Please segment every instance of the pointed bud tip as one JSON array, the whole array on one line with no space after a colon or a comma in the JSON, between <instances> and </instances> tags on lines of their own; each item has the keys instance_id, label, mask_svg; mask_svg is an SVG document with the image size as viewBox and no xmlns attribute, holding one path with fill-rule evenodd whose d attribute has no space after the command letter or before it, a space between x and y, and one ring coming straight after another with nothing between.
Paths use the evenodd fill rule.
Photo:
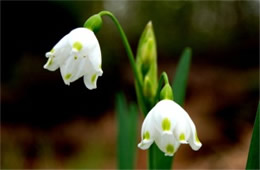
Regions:
<instances>
[{"instance_id":1,"label":"pointed bud tip","mask_svg":"<svg viewBox=\"0 0 260 170\"><path fill-rule=\"evenodd\" d=\"M150 20L147 25L148 26L152 27L152 21Z\"/></svg>"},{"instance_id":2,"label":"pointed bud tip","mask_svg":"<svg viewBox=\"0 0 260 170\"><path fill-rule=\"evenodd\" d=\"M151 20L147 23L147 24L145 28L146 31L147 29L150 33L151 30L153 33L153 24Z\"/></svg>"},{"instance_id":3,"label":"pointed bud tip","mask_svg":"<svg viewBox=\"0 0 260 170\"><path fill-rule=\"evenodd\" d=\"M166 99L173 100L174 98L173 99L173 94L171 86L170 87L169 83L165 84L165 85L162 89L160 93L160 98L161 100Z\"/></svg>"}]
</instances>

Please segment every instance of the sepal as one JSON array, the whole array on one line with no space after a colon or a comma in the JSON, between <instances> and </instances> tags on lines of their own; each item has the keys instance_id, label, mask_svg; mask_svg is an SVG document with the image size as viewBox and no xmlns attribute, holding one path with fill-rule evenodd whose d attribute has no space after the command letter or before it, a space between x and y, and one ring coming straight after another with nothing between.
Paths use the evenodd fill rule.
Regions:
<instances>
[{"instance_id":1,"label":"sepal","mask_svg":"<svg viewBox=\"0 0 260 170\"><path fill-rule=\"evenodd\" d=\"M84 23L84 27L89 29L93 31L95 33L96 33L101 29L103 21L102 20L101 16L98 14L96 14L94 15L87 19L88 20Z\"/></svg>"}]
</instances>

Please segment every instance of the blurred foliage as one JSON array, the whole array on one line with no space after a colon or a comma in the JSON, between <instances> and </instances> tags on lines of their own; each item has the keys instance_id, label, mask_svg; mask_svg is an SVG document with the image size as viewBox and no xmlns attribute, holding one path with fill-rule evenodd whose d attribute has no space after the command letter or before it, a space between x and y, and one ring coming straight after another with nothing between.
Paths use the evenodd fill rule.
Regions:
<instances>
[{"instance_id":1,"label":"blurred foliage","mask_svg":"<svg viewBox=\"0 0 260 170\"><path fill-rule=\"evenodd\" d=\"M116 99L116 108L117 130L117 168L120 169L134 169L136 161L137 139L137 133L138 111L137 106L135 103L131 103L128 105L125 97L123 93L122 92L117 94Z\"/></svg>"}]
</instances>

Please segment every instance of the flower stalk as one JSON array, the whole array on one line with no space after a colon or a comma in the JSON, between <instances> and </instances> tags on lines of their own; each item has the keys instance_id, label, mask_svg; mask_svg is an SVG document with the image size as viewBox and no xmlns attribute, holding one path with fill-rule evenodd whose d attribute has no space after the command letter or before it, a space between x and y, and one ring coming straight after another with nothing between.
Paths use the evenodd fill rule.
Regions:
<instances>
[{"instance_id":1,"label":"flower stalk","mask_svg":"<svg viewBox=\"0 0 260 170\"><path fill-rule=\"evenodd\" d=\"M137 88L136 86L137 91L137 95L140 101L140 105L141 109L145 115L148 111L148 109L145 104L145 99L143 93L141 89L142 89L143 85L141 82L140 78L138 74L136 65L133 53L127 38L124 31L123 30L118 20L117 19L111 12L107 11L102 11L97 14L101 16L106 16L110 17L112 21L113 21L120 34L120 36L122 39L123 44L126 50L126 52L128 56L130 63L134 76L136 84Z\"/></svg>"}]
</instances>

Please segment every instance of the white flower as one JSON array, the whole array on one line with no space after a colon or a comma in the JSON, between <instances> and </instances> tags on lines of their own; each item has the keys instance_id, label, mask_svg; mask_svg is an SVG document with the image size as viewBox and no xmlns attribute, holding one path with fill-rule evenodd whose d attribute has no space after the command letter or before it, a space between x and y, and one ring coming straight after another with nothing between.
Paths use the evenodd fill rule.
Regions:
<instances>
[{"instance_id":1,"label":"white flower","mask_svg":"<svg viewBox=\"0 0 260 170\"><path fill-rule=\"evenodd\" d=\"M198 138L195 126L193 122L185 110L172 100L162 100L156 104L147 115L142 125L142 129L141 134L142 141L138 145L138 147L144 150L149 148L154 141L156 143L160 150L164 152L166 156L173 156L178 149L181 144L185 144L189 143L189 144L193 150L198 150L202 145Z\"/></svg>"},{"instance_id":2,"label":"white flower","mask_svg":"<svg viewBox=\"0 0 260 170\"><path fill-rule=\"evenodd\" d=\"M90 29L84 28L76 28L66 35L54 46L52 50L46 53L46 56L48 59L47 63L44 66L44 68L49 70L54 71L60 67L61 74L65 84L69 85L72 82L78 79L84 75L84 83L88 89L92 89L96 88L96 84L98 76L102 76L103 72L101 68L101 52L99 44L94 33Z\"/></svg>"}]
</instances>

